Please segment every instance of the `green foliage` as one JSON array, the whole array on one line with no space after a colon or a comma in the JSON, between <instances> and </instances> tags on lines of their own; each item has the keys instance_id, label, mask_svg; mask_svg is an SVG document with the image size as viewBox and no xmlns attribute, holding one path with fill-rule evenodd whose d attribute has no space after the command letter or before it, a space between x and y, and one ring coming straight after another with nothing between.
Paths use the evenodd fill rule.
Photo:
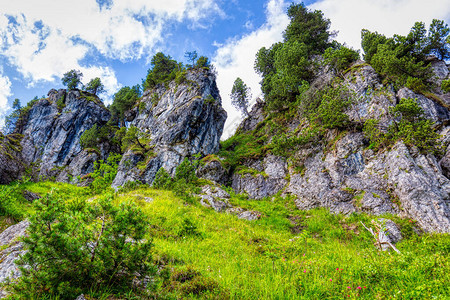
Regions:
<instances>
[{"instance_id":1,"label":"green foliage","mask_svg":"<svg viewBox=\"0 0 450 300\"><path fill-rule=\"evenodd\" d=\"M150 89L154 87L158 84L164 83L175 79L176 73L184 70L183 66L175 60L171 59L171 57L167 56L160 52L154 55L151 61L152 68L148 70L148 73L145 81L143 85L144 90Z\"/></svg>"},{"instance_id":2,"label":"green foliage","mask_svg":"<svg viewBox=\"0 0 450 300\"><path fill-rule=\"evenodd\" d=\"M184 55L187 60L191 62L191 65L189 66L188 64L188 67L193 67L194 66L197 59L198 55L197 51L189 51L184 53L186 54Z\"/></svg>"},{"instance_id":3,"label":"green foliage","mask_svg":"<svg viewBox=\"0 0 450 300\"><path fill-rule=\"evenodd\" d=\"M425 83L423 79L419 78L412 77L408 76L406 82L406 87L410 89L416 93L422 93L426 92L427 88L427 84Z\"/></svg>"},{"instance_id":4,"label":"green foliage","mask_svg":"<svg viewBox=\"0 0 450 300\"><path fill-rule=\"evenodd\" d=\"M431 153L440 153L438 138L439 140L439 135L433 128L433 122L427 119L423 115L423 109L417 104L416 100L410 98L406 99L403 98L398 105L391 109L391 113L397 118L387 129L380 128L378 120L368 119L364 126L364 132L366 136L371 142L370 148L378 149L393 145L397 140L402 140L406 145L418 147L421 151Z\"/></svg>"},{"instance_id":5,"label":"green foliage","mask_svg":"<svg viewBox=\"0 0 450 300\"><path fill-rule=\"evenodd\" d=\"M175 181L184 181L189 184L191 184L196 183L198 179L195 173L196 168L196 164L193 163L188 160L190 159L185 158L181 164L176 169L174 177Z\"/></svg>"},{"instance_id":6,"label":"green foliage","mask_svg":"<svg viewBox=\"0 0 450 300\"><path fill-rule=\"evenodd\" d=\"M425 60L428 55L433 54L437 55L441 59L445 59L450 57L449 47L446 41L449 33L449 27L442 21L434 19L431 24L427 34L424 23L420 22L416 22L407 36L394 35L391 39L375 32L371 32L367 30L362 30L362 47L364 51L364 59L373 66L377 72L389 81L395 83L398 87L406 85L412 88L417 92L424 92L432 86L431 73L429 63Z\"/></svg>"},{"instance_id":7,"label":"green foliage","mask_svg":"<svg viewBox=\"0 0 450 300\"><path fill-rule=\"evenodd\" d=\"M204 56L200 56L197 60L194 67L197 68L204 68L208 69L211 68L211 64L208 58Z\"/></svg>"},{"instance_id":8,"label":"green foliage","mask_svg":"<svg viewBox=\"0 0 450 300\"><path fill-rule=\"evenodd\" d=\"M115 125L119 124L122 128L125 124L124 113L132 108L137 102L141 95L140 86L136 85L132 87L127 86L120 89L114 96L112 106L111 104L110 109L112 116L110 122Z\"/></svg>"},{"instance_id":9,"label":"green foliage","mask_svg":"<svg viewBox=\"0 0 450 300\"><path fill-rule=\"evenodd\" d=\"M201 237L201 233L199 232L197 227L190 218L185 218L178 233L178 236L181 237Z\"/></svg>"},{"instance_id":10,"label":"green foliage","mask_svg":"<svg viewBox=\"0 0 450 300\"><path fill-rule=\"evenodd\" d=\"M135 151L140 151L145 152L151 149L148 145L149 144L151 140L150 138L150 134L144 132L140 130L136 127L134 126L130 126L126 131L126 132L122 139L122 151L125 152L130 148L134 150Z\"/></svg>"},{"instance_id":11,"label":"green foliage","mask_svg":"<svg viewBox=\"0 0 450 300\"><path fill-rule=\"evenodd\" d=\"M109 126L106 126L100 127L96 124L94 124L91 128L85 131L80 137L80 144L83 149L91 148L99 150L98 149L98 147L99 143L109 138L110 130Z\"/></svg>"},{"instance_id":12,"label":"green foliage","mask_svg":"<svg viewBox=\"0 0 450 300\"><path fill-rule=\"evenodd\" d=\"M337 74L341 73L347 69L350 65L350 64L359 59L359 52L352 49L339 44L338 43L335 47L331 47L326 49L323 55L324 63L330 66Z\"/></svg>"},{"instance_id":13,"label":"green foliage","mask_svg":"<svg viewBox=\"0 0 450 300\"><path fill-rule=\"evenodd\" d=\"M423 61L415 59L412 55L404 55L403 43L400 43L393 46L386 44L378 45L377 52L374 54L370 63L378 74L379 74L391 82L395 83L397 87L400 87L406 85L408 77L417 78L423 82L429 81L431 75L429 65Z\"/></svg>"},{"instance_id":14,"label":"green foliage","mask_svg":"<svg viewBox=\"0 0 450 300\"><path fill-rule=\"evenodd\" d=\"M152 94L151 98L151 102L153 106L153 107L157 105L159 102L160 98L158 94L157 93L153 93L155 94Z\"/></svg>"},{"instance_id":15,"label":"green foliage","mask_svg":"<svg viewBox=\"0 0 450 300\"><path fill-rule=\"evenodd\" d=\"M177 72L175 79L175 81L178 85L184 83L186 80L186 74L187 74L186 70L184 70L180 72Z\"/></svg>"},{"instance_id":16,"label":"green foliage","mask_svg":"<svg viewBox=\"0 0 450 300\"><path fill-rule=\"evenodd\" d=\"M450 93L450 79L446 79L448 80L443 80L441 86L442 91L444 91L446 93Z\"/></svg>"},{"instance_id":17,"label":"green foliage","mask_svg":"<svg viewBox=\"0 0 450 300\"><path fill-rule=\"evenodd\" d=\"M198 178L195 172L199 161L190 162L186 157L181 164L177 167L173 180L164 168L160 168L156 174L153 182L152 187L159 189L172 190L179 197L183 199L188 202L194 202L194 197L193 195L199 192L198 183Z\"/></svg>"},{"instance_id":18,"label":"green foliage","mask_svg":"<svg viewBox=\"0 0 450 300\"><path fill-rule=\"evenodd\" d=\"M317 96L321 100L319 105L316 110L310 112L309 118L317 122L324 128L329 129L338 128L342 129L348 127L350 123L348 116L344 112L352 102L350 93L348 89L340 85L336 87L331 86L321 90Z\"/></svg>"},{"instance_id":19,"label":"green foliage","mask_svg":"<svg viewBox=\"0 0 450 300\"><path fill-rule=\"evenodd\" d=\"M81 79L83 75L79 70L70 70L70 71L64 74L61 80L64 86L67 86L68 89L71 90L77 89L78 85L81 83Z\"/></svg>"},{"instance_id":20,"label":"green foliage","mask_svg":"<svg viewBox=\"0 0 450 300\"><path fill-rule=\"evenodd\" d=\"M322 11L309 11L303 3L299 4L291 4L287 13L290 19L290 22L284 33L284 41L296 41L307 46L308 57L314 54L320 54L331 45L329 43L330 34L329 29L331 24L329 19L324 18Z\"/></svg>"},{"instance_id":21,"label":"green foliage","mask_svg":"<svg viewBox=\"0 0 450 300\"><path fill-rule=\"evenodd\" d=\"M446 23L442 20L433 19L429 29L428 36L429 43L428 48L429 52L436 55L440 60L445 60L450 58L449 43L447 40L449 36L450 29Z\"/></svg>"},{"instance_id":22,"label":"green foliage","mask_svg":"<svg viewBox=\"0 0 450 300\"><path fill-rule=\"evenodd\" d=\"M229 167L231 172L238 166L243 164L247 159L257 159L263 156L266 152L267 148L265 144L267 137L265 136L258 136L254 131L249 133L236 134L221 143L221 146L218 155L220 157L225 157L224 164L228 169Z\"/></svg>"},{"instance_id":23,"label":"green foliage","mask_svg":"<svg viewBox=\"0 0 450 300\"><path fill-rule=\"evenodd\" d=\"M5 134L9 134L13 132L15 128L16 124L19 119L21 112L22 106L21 108L20 100L16 98L13 102L12 107L12 111L9 115L5 116L4 122L3 133Z\"/></svg>"},{"instance_id":24,"label":"green foliage","mask_svg":"<svg viewBox=\"0 0 450 300\"><path fill-rule=\"evenodd\" d=\"M173 187L173 183L172 179L166 170L162 167L157 171L155 175L155 179L153 180L152 187L156 189L171 190Z\"/></svg>"},{"instance_id":25,"label":"green foliage","mask_svg":"<svg viewBox=\"0 0 450 300\"><path fill-rule=\"evenodd\" d=\"M85 88L87 92L89 92L95 95L97 95L104 92L104 86L101 81L99 77L97 77L95 78L90 80L88 84L87 84Z\"/></svg>"},{"instance_id":26,"label":"green foliage","mask_svg":"<svg viewBox=\"0 0 450 300\"><path fill-rule=\"evenodd\" d=\"M14 296L24 299L47 296L58 297L62 299L73 299L82 293L90 293L94 290L101 291L107 290L116 292L133 290L133 280L143 280L146 276L155 274L155 270L151 263L151 256L152 243L146 236L148 222L142 211L135 205L131 203L124 203L117 207L112 204L113 197L109 195L100 198L94 203L78 200L71 202L55 190L35 202L35 214L30 217L30 224L27 237L23 238L24 247L28 250L18 261L22 275L9 289L14 292Z\"/></svg>"},{"instance_id":27,"label":"green foliage","mask_svg":"<svg viewBox=\"0 0 450 300\"><path fill-rule=\"evenodd\" d=\"M65 101L64 103L65 97L63 96L59 98L56 102L57 107L60 112L64 109L65 105Z\"/></svg>"},{"instance_id":28,"label":"green foliage","mask_svg":"<svg viewBox=\"0 0 450 300\"><path fill-rule=\"evenodd\" d=\"M307 144L311 142L316 138L319 133L317 128L308 128L297 134L293 133L286 134L284 133L280 135L275 135L272 140L271 145L273 154L281 156L288 157L294 153L299 147Z\"/></svg>"},{"instance_id":29,"label":"green foliage","mask_svg":"<svg viewBox=\"0 0 450 300\"><path fill-rule=\"evenodd\" d=\"M290 18L290 23L284 33L284 42L275 44L270 49L262 48L256 54L255 69L263 78L261 86L267 105L267 109L271 111L284 110L294 103L303 83L312 81L316 65L313 59L314 55L321 54L331 45L328 41L331 34L328 31L330 24L329 20L323 18L323 14L319 11L310 11L302 4L292 4L287 11Z\"/></svg>"},{"instance_id":30,"label":"green foliage","mask_svg":"<svg viewBox=\"0 0 450 300\"><path fill-rule=\"evenodd\" d=\"M112 153L111 152L106 162L101 160L94 162L94 172L89 175L93 180L90 186L91 191L95 194L98 194L109 188L117 173L118 169L118 163L121 159L121 155Z\"/></svg>"},{"instance_id":31,"label":"green foliage","mask_svg":"<svg viewBox=\"0 0 450 300\"><path fill-rule=\"evenodd\" d=\"M249 87L243 82L241 78L238 77L234 82L230 95L232 102L231 102L234 107L242 112L244 116L248 116L248 109L249 101L251 98L251 92Z\"/></svg>"}]
</instances>

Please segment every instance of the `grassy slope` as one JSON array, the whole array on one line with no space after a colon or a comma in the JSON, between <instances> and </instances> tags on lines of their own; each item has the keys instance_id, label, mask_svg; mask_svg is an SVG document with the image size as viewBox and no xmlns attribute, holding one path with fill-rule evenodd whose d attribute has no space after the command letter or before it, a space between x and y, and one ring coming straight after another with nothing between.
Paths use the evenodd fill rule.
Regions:
<instances>
[{"instance_id":1,"label":"grassy slope","mask_svg":"<svg viewBox=\"0 0 450 300\"><path fill-rule=\"evenodd\" d=\"M325 210L297 211L290 200L279 197L257 201L251 201L240 195L233 195L231 202L245 208L258 210L263 213L263 218L252 222L238 219L234 216L215 212L197 205L188 205L168 192L144 188L116 196L118 202L129 200L138 202L147 214L152 224L149 235L153 237L155 248L155 258L167 274L185 274L192 270L200 274L196 280L177 280L168 275L157 282L156 294L167 294L175 298L293 299L313 299L317 298L338 299L346 298L379 299L395 298L402 299L443 299L449 294L450 264L448 259L450 250L450 235L428 235L416 236L409 221L402 221L404 233L408 238L397 245L402 254L376 252L370 235L359 223L360 219L368 225L371 217L364 215L343 216L330 214ZM86 190L69 185L50 183L26 184L19 186L18 190L26 189L41 194L56 186L63 193L79 198L90 198ZM27 214L31 210L27 204Z\"/></svg>"}]
</instances>

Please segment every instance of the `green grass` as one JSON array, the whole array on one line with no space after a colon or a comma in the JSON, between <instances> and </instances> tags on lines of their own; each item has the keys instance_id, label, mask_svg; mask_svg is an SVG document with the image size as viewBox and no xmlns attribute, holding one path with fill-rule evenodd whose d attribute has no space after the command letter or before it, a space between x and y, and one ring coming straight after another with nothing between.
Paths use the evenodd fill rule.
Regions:
<instances>
[{"instance_id":1,"label":"green grass","mask_svg":"<svg viewBox=\"0 0 450 300\"><path fill-rule=\"evenodd\" d=\"M277 197L259 200L248 200L245 196L232 193L231 204L247 209L261 211L262 219L255 221L246 221L225 213L218 213L196 204L187 204L171 192L141 188L114 197L117 203L128 200L136 201L147 215L152 225L148 236L154 240L154 258L160 267L161 275L152 288L156 299L376 299L446 299L450 293L450 266L448 258L450 253L450 236L446 234L426 234L419 236L412 229L413 222L394 218L408 238L397 244L400 254L393 252L378 252L373 245L373 240L368 232L360 225L359 220L368 225L373 217L363 214L344 215L331 214L325 209L302 211L296 210L293 199ZM22 184L19 188L42 194L53 188L74 198L90 198L85 189L70 185L44 182ZM122 295L118 299L131 299Z\"/></svg>"}]
</instances>

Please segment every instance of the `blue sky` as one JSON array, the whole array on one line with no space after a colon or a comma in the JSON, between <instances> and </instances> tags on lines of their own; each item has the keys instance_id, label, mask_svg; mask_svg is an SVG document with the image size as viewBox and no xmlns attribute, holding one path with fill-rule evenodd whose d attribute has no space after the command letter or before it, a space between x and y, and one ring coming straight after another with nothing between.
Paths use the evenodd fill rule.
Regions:
<instances>
[{"instance_id":1,"label":"blue sky","mask_svg":"<svg viewBox=\"0 0 450 300\"><path fill-rule=\"evenodd\" d=\"M0 118L9 112L13 100L18 97L23 105L36 96L46 95L51 88L62 88L61 75L71 69L79 69L84 73L84 83L95 77L100 77L105 84L107 92L101 95L106 103L110 102L113 94L122 86L139 84L146 75L150 59L156 52L161 51L185 63L184 52L194 50L212 60L218 71L218 85L222 96L223 104L229 115L225 128L225 136L230 135L242 118L231 106L229 96L234 78L241 77L251 88L254 99L261 95L259 84L260 79L253 70L254 57L257 50L264 46L268 47L282 38L282 33L288 22L285 12L291 1L279 0L163 0L96 0L41 0L37 3L31 0L0 0ZM340 31L337 40L346 43L356 49L360 48L360 30L364 28L390 35L395 33L406 34L416 21L423 21L428 25L434 17L450 23L450 0L428 0L425 5L424 0L311 0L303 2L312 9L320 9L332 23L332 29Z\"/></svg>"}]
</instances>

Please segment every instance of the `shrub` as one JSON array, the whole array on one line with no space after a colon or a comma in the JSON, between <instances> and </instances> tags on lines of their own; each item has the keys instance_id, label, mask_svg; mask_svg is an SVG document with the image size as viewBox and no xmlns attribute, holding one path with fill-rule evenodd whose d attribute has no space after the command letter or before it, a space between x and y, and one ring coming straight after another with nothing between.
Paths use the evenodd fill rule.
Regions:
<instances>
[{"instance_id":1,"label":"shrub","mask_svg":"<svg viewBox=\"0 0 450 300\"><path fill-rule=\"evenodd\" d=\"M103 193L102 192L109 187L117 174L118 168L118 163L121 159L121 155L117 154L111 153L105 162L101 160L94 162L94 172L90 175L93 180L90 186L91 190L95 194Z\"/></svg>"},{"instance_id":2,"label":"shrub","mask_svg":"<svg viewBox=\"0 0 450 300\"><path fill-rule=\"evenodd\" d=\"M335 47L331 47L325 50L323 55L324 63L329 65L335 72L340 73L347 69L350 65L350 64L359 59L359 53L352 49L339 44Z\"/></svg>"},{"instance_id":3,"label":"shrub","mask_svg":"<svg viewBox=\"0 0 450 300\"><path fill-rule=\"evenodd\" d=\"M344 112L352 102L349 91L343 86L339 86L337 87L330 87L321 92L321 102L318 107L316 112L311 112L313 120L319 121L322 126L327 129L340 128L344 128L348 126L350 122L347 114L344 113Z\"/></svg>"},{"instance_id":4,"label":"shrub","mask_svg":"<svg viewBox=\"0 0 450 300\"><path fill-rule=\"evenodd\" d=\"M441 85L441 89L446 93L450 93L450 79L446 79L448 80L443 80Z\"/></svg>"},{"instance_id":5,"label":"shrub","mask_svg":"<svg viewBox=\"0 0 450 300\"><path fill-rule=\"evenodd\" d=\"M406 145L418 147L421 151L431 153L440 153L439 141L438 143L439 135L433 128L433 122L425 118L423 110L414 99L408 98L403 98L397 106L389 111L400 121L394 120L392 124L385 130L381 129L377 120L371 119L366 121L363 130L366 136L371 142L371 147L377 149L383 148L393 144L398 140L402 140Z\"/></svg>"},{"instance_id":6,"label":"shrub","mask_svg":"<svg viewBox=\"0 0 450 300\"><path fill-rule=\"evenodd\" d=\"M117 207L112 204L112 196L108 195L99 199L97 203L88 203L84 201L67 202L54 190L41 199L35 202L35 213L30 219L30 224L27 237L23 238L24 246L27 251L18 261L22 275L15 284L8 286L20 299L50 296L65 299L73 299L82 293L92 292L94 290L119 292L132 289L132 284L138 280L143 280L146 276L154 274L154 268L151 263L150 258L152 245L151 241L145 238L148 225L145 215L137 206L131 203L124 203Z\"/></svg>"},{"instance_id":7,"label":"shrub","mask_svg":"<svg viewBox=\"0 0 450 300\"><path fill-rule=\"evenodd\" d=\"M158 189L170 190L173 186L173 182L172 179L166 170L162 167L156 172L155 178L152 184L152 187Z\"/></svg>"},{"instance_id":8,"label":"shrub","mask_svg":"<svg viewBox=\"0 0 450 300\"><path fill-rule=\"evenodd\" d=\"M427 86L423 79L419 78L412 77L408 77L406 81L406 87L410 89L416 93L422 93L426 91L427 90Z\"/></svg>"}]
</instances>

